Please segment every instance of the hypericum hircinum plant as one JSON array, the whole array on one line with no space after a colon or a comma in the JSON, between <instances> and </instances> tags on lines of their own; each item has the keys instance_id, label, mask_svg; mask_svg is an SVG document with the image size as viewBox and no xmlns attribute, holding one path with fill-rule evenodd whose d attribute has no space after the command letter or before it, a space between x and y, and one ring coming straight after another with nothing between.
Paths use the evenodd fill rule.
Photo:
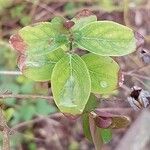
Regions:
<instances>
[{"instance_id":1,"label":"hypericum hircinum plant","mask_svg":"<svg viewBox=\"0 0 150 150\"><path fill-rule=\"evenodd\" d=\"M94 144L96 144L95 138L96 136L97 127L102 128L119 128L127 125L128 119L124 116L116 115L98 110L93 111L97 104L96 98L94 94L111 94L119 85L120 68L117 62L109 56L121 56L129 54L136 50L136 41L133 30L127 27L111 21L97 21L97 17L88 10L83 10L76 15L73 19L68 21L61 17L56 17L50 22L42 22L29 26L23 28L10 38L10 42L13 47L19 53L18 61L18 65L23 74L27 77L36 81L51 81L51 86L55 103L61 112L68 115L74 116L83 115L83 125L85 133L88 138L93 140ZM77 53L76 53L77 48L90 52L80 57ZM103 135L102 130L101 131L101 135Z\"/></svg>"}]
</instances>

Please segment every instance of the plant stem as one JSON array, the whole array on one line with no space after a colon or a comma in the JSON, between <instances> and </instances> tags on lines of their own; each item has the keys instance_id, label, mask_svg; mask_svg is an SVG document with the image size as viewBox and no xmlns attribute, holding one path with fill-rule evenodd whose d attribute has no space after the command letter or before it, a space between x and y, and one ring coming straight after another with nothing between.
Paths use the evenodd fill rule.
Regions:
<instances>
[{"instance_id":1,"label":"plant stem","mask_svg":"<svg viewBox=\"0 0 150 150\"><path fill-rule=\"evenodd\" d=\"M2 150L10 150L10 146L9 133L9 129L6 123L6 121L3 115L2 109L0 107L0 124L3 128L2 132L3 136L3 143Z\"/></svg>"},{"instance_id":2,"label":"plant stem","mask_svg":"<svg viewBox=\"0 0 150 150\"><path fill-rule=\"evenodd\" d=\"M0 74L3 75L21 75L23 74L19 71L0 71Z\"/></svg>"},{"instance_id":3,"label":"plant stem","mask_svg":"<svg viewBox=\"0 0 150 150\"><path fill-rule=\"evenodd\" d=\"M0 98L4 99L8 98L12 98L25 99L35 99L39 98L49 100L54 98L51 96L35 95L30 95L16 94L0 94Z\"/></svg>"}]
</instances>

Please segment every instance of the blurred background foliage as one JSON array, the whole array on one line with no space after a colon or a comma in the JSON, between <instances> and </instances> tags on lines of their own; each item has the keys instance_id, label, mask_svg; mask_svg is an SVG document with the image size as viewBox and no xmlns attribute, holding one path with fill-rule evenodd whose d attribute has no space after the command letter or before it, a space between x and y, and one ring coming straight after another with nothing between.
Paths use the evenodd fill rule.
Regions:
<instances>
[{"instance_id":1,"label":"blurred background foliage","mask_svg":"<svg viewBox=\"0 0 150 150\"><path fill-rule=\"evenodd\" d=\"M150 5L149 0L69 0L0 0L0 71L18 71L16 64L17 57L15 53L11 48L8 42L9 37L19 29L27 25L41 21L45 21L50 20L56 15L63 16L67 18L71 18L80 10L87 8L93 11L97 15L99 20L105 20L103 19L112 20L127 25L132 28L138 31L146 37L145 48L149 48L150 42L150 21L148 11L150 11ZM57 121L61 121L61 125L54 127L53 131L52 128L46 126L47 122L42 121L42 122L30 125L27 129L23 127L21 131L11 135L11 142L12 150L34 150L38 149L43 148L42 150L48 150L51 146L51 150L55 149L66 150L64 149L75 150L81 149L84 150L93 150L93 145L85 140L83 136L80 124L59 119L55 119L57 125ZM16 126L22 122L27 122L40 116L47 116L56 112L57 112L57 108L53 103L49 104L47 100L39 99L29 99L25 100L21 99L9 98L4 100L1 99L0 102L4 110L4 114L10 127ZM9 75L0 74L0 93L27 94L37 94L48 95L48 88L47 83L36 83L28 79L23 76ZM137 56L137 54L133 54L128 57L126 56L118 60L124 70L131 70L138 67L143 65L143 62ZM135 78L132 79L126 78L125 82L127 86L131 87L135 83L139 84L144 87L149 87L149 80L140 81ZM146 69L142 71L146 74L150 73ZM106 141L109 140L110 135L106 135ZM69 125L76 128L68 128L68 124ZM51 142L49 142L50 138L48 135L51 135ZM120 93L121 96L126 94L125 93ZM116 140L115 142L109 143L115 145ZM67 130L63 125L67 125ZM148 17L144 20L143 16ZM39 131L37 133L36 127ZM54 133L58 130L57 134ZM115 104L112 105L115 107Z\"/></svg>"}]
</instances>

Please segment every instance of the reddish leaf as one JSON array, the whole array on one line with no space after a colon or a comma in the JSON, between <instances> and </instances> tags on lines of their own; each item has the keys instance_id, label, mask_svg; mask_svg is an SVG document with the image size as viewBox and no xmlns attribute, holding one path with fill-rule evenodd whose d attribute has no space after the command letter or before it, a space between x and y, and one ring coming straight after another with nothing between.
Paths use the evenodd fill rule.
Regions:
<instances>
[{"instance_id":1,"label":"reddish leaf","mask_svg":"<svg viewBox=\"0 0 150 150\"><path fill-rule=\"evenodd\" d=\"M67 113L63 113L65 117L66 117L71 120L75 120L79 118L81 116L79 115L74 115Z\"/></svg>"},{"instance_id":2,"label":"reddish leaf","mask_svg":"<svg viewBox=\"0 0 150 150\"><path fill-rule=\"evenodd\" d=\"M112 128L116 129L119 128L124 128L128 126L130 122L130 119L128 117L121 115L116 114L112 112L107 112L99 110L101 109L96 109L95 112L97 115L95 118L96 125L101 128Z\"/></svg>"},{"instance_id":3,"label":"reddish leaf","mask_svg":"<svg viewBox=\"0 0 150 150\"><path fill-rule=\"evenodd\" d=\"M101 128L109 128L112 123L112 118L110 117L103 117L99 116L95 118L95 122L98 127Z\"/></svg>"},{"instance_id":4,"label":"reddish leaf","mask_svg":"<svg viewBox=\"0 0 150 150\"><path fill-rule=\"evenodd\" d=\"M11 36L9 41L12 46L16 51L17 49L17 52L22 53L24 53L26 49L27 45L25 44L23 40L19 35L20 34L16 34Z\"/></svg>"},{"instance_id":5,"label":"reddish leaf","mask_svg":"<svg viewBox=\"0 0 150 150\"><path fill-rule=\"evenodd\" d=\"M91 11L87 9L83 9L82 11L78 12L76 16L75 17L76 19L80 19L81 18L90 16L94 15Z\"/></svg>"}]
</instances>

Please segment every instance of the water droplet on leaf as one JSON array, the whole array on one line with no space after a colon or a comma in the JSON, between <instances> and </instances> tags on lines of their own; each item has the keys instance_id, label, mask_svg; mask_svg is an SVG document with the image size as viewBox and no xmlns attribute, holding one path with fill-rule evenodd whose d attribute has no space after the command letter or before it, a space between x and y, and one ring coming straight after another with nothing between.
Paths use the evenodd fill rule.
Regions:
<instances>
[{"instance_id":1,"label":"water droplet on leaf","mask_svg":"<svg viewBox=\"0 0 150 150\"><path fill-rule=\"evenodd\" d=\"M108 83L106 81L102 81L101 80L100 85L102 88L107 88L108 87Z\"/></svg>"}]
</instances>

